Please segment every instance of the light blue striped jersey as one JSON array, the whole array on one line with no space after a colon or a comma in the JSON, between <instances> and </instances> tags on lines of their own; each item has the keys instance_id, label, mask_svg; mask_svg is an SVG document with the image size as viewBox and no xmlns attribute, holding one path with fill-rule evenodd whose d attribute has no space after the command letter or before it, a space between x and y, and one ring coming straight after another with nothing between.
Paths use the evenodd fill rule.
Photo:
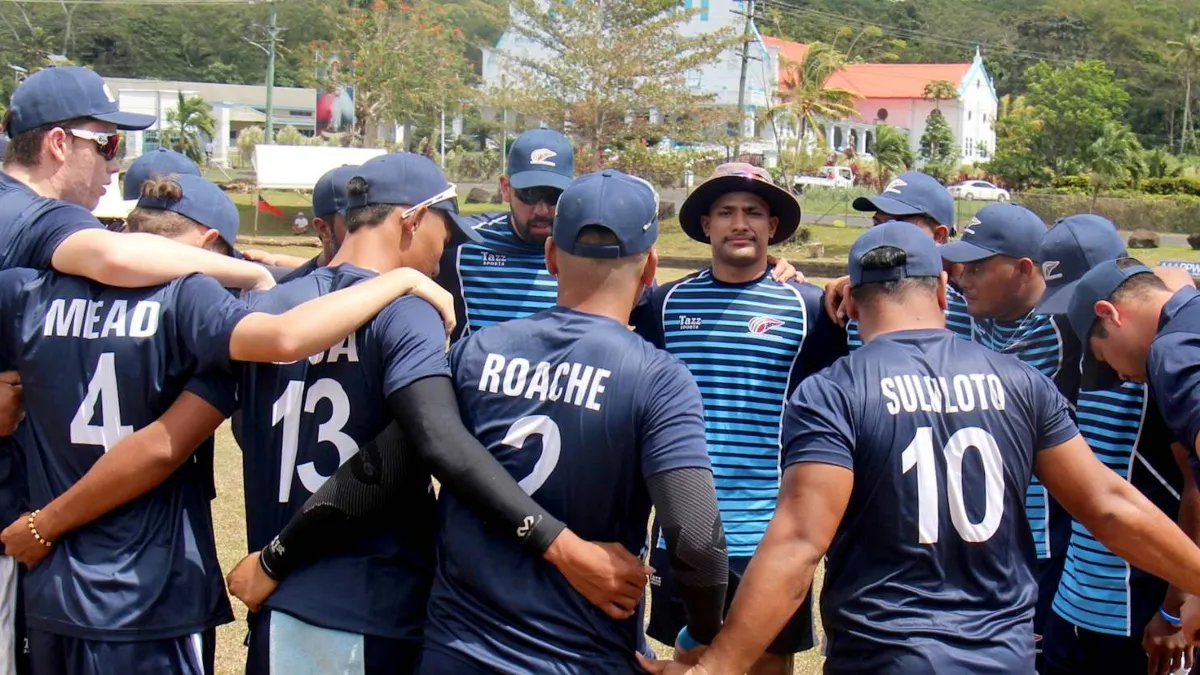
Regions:
<instances>
[{"instance_id":1,"label":"light blue striped jersey","mask_svg":"<svg viewBox=\"0 0 1200 675\"><path fill-rule=\"evenodd\" d=\"M713 467L715 484L730 557L752 557L774 512L779 484L781 415L786 398L801 379L828 366L846 353L844 333L824 314L821 290L811 284L779 283L766 274L751 283L733 284L719 282L708 268L657 289L651 301L651 312L657 320L637 327L640 334L683 361L698 383L704 406L706 440Z\"/></svg>"},{"instance_id":2,"label":"light blue striped jersey","mask_svg":"<svg viewBox=\"0 0 1200 675\"><path fill-rule=\"evenodd\" d=\"M483 243L467 243L447 249L441 260L437 282L455 296L458 324L452 339L456 341L463 336L482 328L513 319L526 317L554 306L557 300L557 280L546 270L544 245L526 242L515 234L510 225L510 213L486 213L473 219L475 229L483 238Z\"/></svg>"},{"instance_id":3,"label":"light blue striped jersey","mask_svg":"<svg viewBox=\"0 0 1200 675\"><path fill-rule=\"evenodd\" d=\"M456 342L466 335L492 325L514 319L527 317L555 306L557 302L557 279L546 270L544 245L526 242L516 235L510 226L510 213L485 213L466 218L483 237L483 243L469 243L446 249L440 262L437 282L455 297L457 325L451 339ZM648 301L655 285L646 292L631 318L631 326L643 321L649 306Z\"/></svg>"},{"instance_id":4,"label":"light blue striped jersey","mask_svg":"<svg viewBox=\"0 0 1200 675\"><path fill-rule=\"evenodd\" d=\"M1080 388L1076 413L1080 432L1101 461L1136 487L1172 520L1178 517L1180 492L1183 487L1183 476L1171 450L1171 436L1161 416L1147 395L1145 385L1127 382L1103 389ZM1095 632L1127 637L1139 637L1164 600L1167 585L1165 581L1131 566L1104 546L1081 524L1073 521L1063 574L1052 604L1054 612L1074 625Z\"/></svg>"},{"instance_id":5,"label":"light blue striped jersey","mask_svg":"<svg viewBox=\"0 0 1200 675\"><path fill-rule=\"evenodd\" d=\"M967 339L973 339L972 319L968 313L965 298L954 286L947 285L947 303L946 316L947 328L960 337ZM847 342L850 352L860 348L863 344L858 327L858 322L854 320L849 320L846 327Z\"/></svg>"},{"instance_id":6,"label":"light blue striped jersey","mask_svg":"<svg viewBox=\"0 0 1200 675\"><path fill-rule=\"evenodd\" d=\"M1081 357L1080 345L1070 328L1065 316L1039 314L1031 310L1025 317L1014 321L1001 321L979 318L973 320L974 341L997 353L1013 355L1051 379L1069 403L1074 403L1078 392ZM1061 558L1065 553L1070 534L1070 517L1051 497L1035 474L1029 485L1026 498L1026 510L1039 559Z\"/></svg>"}]
</instances>

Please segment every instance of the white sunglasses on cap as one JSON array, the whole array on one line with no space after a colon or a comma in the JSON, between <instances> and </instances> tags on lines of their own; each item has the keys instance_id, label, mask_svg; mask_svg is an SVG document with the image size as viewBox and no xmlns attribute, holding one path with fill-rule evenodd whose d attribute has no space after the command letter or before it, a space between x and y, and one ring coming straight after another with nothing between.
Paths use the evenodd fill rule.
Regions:
<instances>
[{"instance_id":1,"label":"white sunglasses on cap","mask_svg":"<svg viewBox=\"0 0 1200 675\"><path fill-rule=\"evenodd\" d=\"M435 204L448 200L457 198L456 188L455 184L449 183L447 188L441 192L405 210L401 215L401 220L406 219L421 209L430 207Z\"/></svg>"}]
</instances>

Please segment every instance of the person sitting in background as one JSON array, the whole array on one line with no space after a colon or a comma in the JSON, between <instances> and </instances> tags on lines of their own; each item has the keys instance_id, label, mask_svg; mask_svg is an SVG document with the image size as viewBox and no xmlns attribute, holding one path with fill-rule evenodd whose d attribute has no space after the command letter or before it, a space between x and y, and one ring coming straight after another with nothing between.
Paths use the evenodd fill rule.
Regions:
<instances>
[{"instance_id":1,"label":"person sitting in background","mask_svg":"<svg viewBox=\"0 0 1200 675\"><path fill-rule=\"evenodd\" d=\"M293 227L292 229L294 234L303 234L307 232L309 224L304 212L298 213L293 222Z\"/></svg>"}]
</instances>

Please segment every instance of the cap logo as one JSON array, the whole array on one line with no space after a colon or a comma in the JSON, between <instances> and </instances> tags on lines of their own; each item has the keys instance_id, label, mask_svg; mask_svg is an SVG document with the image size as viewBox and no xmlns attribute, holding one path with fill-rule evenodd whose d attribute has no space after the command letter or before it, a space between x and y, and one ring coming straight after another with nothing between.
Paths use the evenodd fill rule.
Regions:
<instances>
[{"instance_id":1,"label":"cap logo","mask_svg":"<svg viewBox=\"0 0 1200 675\"><path fill-rule=\"evenodd\" d=\"M760 316L749 319L748 326L749 332L753 334L764 334L773 328L782 325L783 321L773 317Z\"/></svg>"},{"instance_id":2,"label":"cap logo","mask_svg":"<svg viewBox=\"0 0 1200 675\"><path fill-rule=\"evenodd\" d=\"M102 86L104 94L110 103L115 103L116 100L109 87L107 83L104 83Z\"/></svg>"},{"instance_id":3,"label":"cap logo","mask_svg":"<svg viewBox=\"0 0 1200 675\"><path fill-rule=\"evenodd\" d=\"M886 193L891 193L902 194L902 192L899 188L907 187L909 183L899 178L895 178L885 188L883 192Z\"/></svg>"},{"instance_id":4,"label":"cap logo","mask_svg":"<svg viewBox=\"0 0 1200 675\"><path fill-rule=\"evenodd\" d=\"M556 163L550 160L558 154L547 148L539 148L530 153L530 164L552 167L556 167Z\"/></svg>"},{"instance_id":5,"label":"cap logo","mask_svg":"<svg viewBox=\"0 0 1200 675\"><path fill-rule=\"evenodd\" d=\"M1053 272L1060 266L1060 261L1047 261L1042 264L1042 272L1045 281L1057 280L1064 276L1061 272L1057 273Z\"/></svg>"},{"instance_id":6,"label":"cap logo","mask_svg":"<svg viewBox=\"0 0 1200 675\"><path fill-rule=\"evenodd\" d=\"M971 234L973 235L977 233L971 228L977 225L981 225L983 223L977 217L973 217L964 228L964 234Z\"/></svg>"}]
</instances>

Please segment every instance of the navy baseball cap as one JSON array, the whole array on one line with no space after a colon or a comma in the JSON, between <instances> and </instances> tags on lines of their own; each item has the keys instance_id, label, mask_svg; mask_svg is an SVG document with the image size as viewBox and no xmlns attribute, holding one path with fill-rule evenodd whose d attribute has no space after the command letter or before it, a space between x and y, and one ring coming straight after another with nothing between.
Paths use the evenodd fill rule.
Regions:
<instances>
[{"instance_id":1,"label":"navy baseball cap","mask_svg":"<svg viewBox=\"0 0 1200 675\"><path fill-rule=\"evenodd\" d=\"M344 215L347 208L348 200L346 185L359 167L355 165L344 165L325 172L314 186L312 200L314 216L323 218L338 213Z\"/></svg>"},{"instance_id":2,"label":"navy baseball cap","mask_svg":"<svg viewBox=\"0 0 1200 675\"><path fill-rule=\"evenodd\" d=\"M938 180L927 174L915 171L910 171L897 176L886 186L880 195L869 197L859 197L851 204L855 210L867 212L877 211L896 216L903 216L925 214L940 224L949 227L954 226L955 214L954 201L948 190Z\"/></svg>"},{"instance_id":3,"label":"navy baseball cap","mask_svg":"<svg viewBox=\"0 0 1200 675\"><path fill-rule=\"evenodd\" d=\"M238 210L232 201L219 186L199 176L187 174L170 177L182 187L182 197L177 200L161 199L143 196L136 202L139 208L159 209L175 212L211 229L217 230L219 235L231 248L235 247L240 220Z\"/></svg>"},{"instance_id":4,"label":"navy baseball cap","mask_svg":"<svg viewBox=\"0 0 1200 675\"><path fill-rule=\"evenodd\" d=\"M1040 248L1046 233L1046 227L1043 221L1030 210L1016 204L1000 203L986 206L979 211L964 228L961 240L948 243L940 247L941 256L951 263L967 263L982 260L998 255L1019 259L1026 258L1036 261L1040 260Z\"/></svg>"},{"instance_id":5,"label":"navy baseball cap","mask_svg":"<svg viewBox=\"0 0 1200 675\"><path fill-rule=\"evenodd\" d=\"M1087 214L1066 217L1057 222L1046 234L1041 245L1040 256L1046 289L1037 307L1037 312L1045 314L1063 314L1067 312L1072 293L1083 276L1091 269L1104 262L1127 257L1126 245L1112 222L1100 216Z\"/></svg>"},{"instance_id":6,"label":"navy baseball cap","mask_svg":"<svg viewBox=\"0 0 1200 675\"><path fill-rule=\"evenodd\" d=\"M363 178L367 184L366 194L347 194L346 211L365 206L378 204L411 207L425 207L446 212L453 223L455 230L451 245L468 241L481 242L481 237L473 228L458 217L456 186L448 181L436 163L422 155L408 152L381 154L348 172L347 182L356 178Z\"/></svg>"},{"instance_id":7,"label":"navy baseball cap","mask_svg":"<svg viewBox=\"0 0 1200 675\"><path fill-rule=\"evenodd\" d=\"M1096 320L1095 303L1102 301L1109 300L1113 294L1127 279L1138 274L1147 273L1154 274L1150 268L1131 258L1122 258L1101 263L1085 273L1074 288L1069 301L1067 314L1070 325L1078 338L1086 345L1089 335ZM1122 269L1120 265L1124 260L1131 260L1136 263Z\"/></svg>"},{"instance_id":8,"label":"navy baseball cap","mask_svg":"<svg viewBox=\"0 0 1200 675\"><path fill-rule=\"evenodd\" d=\"M35 127L78 118L89 118L114 124L121 130L143 130L154 124L157 119L153 116L119 111L117 101L100 75L86 68L75 66L61 66L43 69L31 75L20 84L12 95L6 132L10 138Z\"/></svg>"},{"instance_id":9,"label":"navy baseball cap","mask_svg":"<svg viewBox=\"0 0 1200 675\"><path fill-rule=\"evenodd\" d=\"M778 224L774 235L768 243L772 245L786 241L794 234L801 220L801 208L794 196L786 190L775 185L768 170L746 163L731 162L719 165L712 176L699 185L685 200L679 211L680 225L686 234L694 240L707 244L711 240L704 234L701 218L709 215L714 202L724 194L735 192L750 192L767 201L771 216L778 218Z\"/></svg>"},{"instance_id":10,"label":"navy baseball cap","mask_svg":"<svg viewBox=\"0 0 1200 675\"><path fill-rule=\"evenodd\" d=\"M164 177L172 175L202 175L199 167L185 155L170 149L160 148L154 151L143 154L131 164L125 173L122 193L125 200L136 200L140 198L142 186L146 181L156 177Z\"/></svg>"},{"instance_id":11,"label":"navy baseball cap","mask_svg":"<svg viewBox=\"0 0 1200 675\"><path fill-rule=\"evenodd\" d=\"M574 150L568 138L562 134L551 129L532 129L521 134L512 144L507 159L507 172L511 186L516 189L520 189L543 186L564 189L570 184L574 177Z\"/></svg>"},{"instance_id":12,"label":"navy baseball cap","mask_svg":"<svg viewBox=\"0 0 1200 675\"><path fill-rule=\"evenodd\" d=\"M652 186L644 180L613 169L604 170L585 175L572 182L560 197L552 228L551 238L559 249L576 256L592 258L618 258L638 254L648 250L654 245L658 235L658 195ZM580 244L577 240L580 233L585 227L594 225L606 228L616 235L618 243L613 245Z\"/></svg>"},{"instance_id":13,"label":"navy baseball cap","mask_svg":"<svg viewBox=\"0 0 1200 675\"><path fill-rule=\"evenodd\" d=\"M904 221L889 221L869 229L857 238L851 247L849 257L849 273L851 285L856 286L866 283L892 281L908 278L920 278L937 277L944 271L937 244L920 227ZM887 269L863 269L861 260L870 252L883 247L893 247L905 251L906 263Z\"/></svg>"}]
</instances>

